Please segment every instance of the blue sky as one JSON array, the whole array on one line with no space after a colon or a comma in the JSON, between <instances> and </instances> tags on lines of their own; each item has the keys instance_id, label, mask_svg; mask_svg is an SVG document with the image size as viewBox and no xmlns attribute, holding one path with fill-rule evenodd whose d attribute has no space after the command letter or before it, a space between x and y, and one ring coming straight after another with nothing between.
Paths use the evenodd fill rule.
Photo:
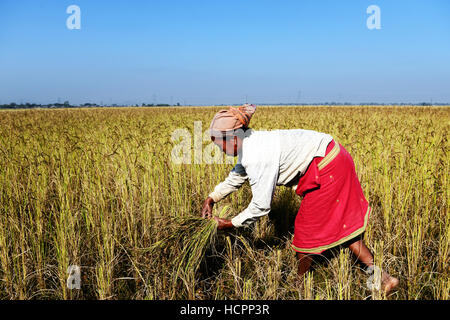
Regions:
<instances>
[{"instance_id":1,"label":"blue sky","mask_svg":"<svg viewBox=\"0 0 450 320\"><path fill-rule=\"evenodd\" d=\"M226 104L249 102L255 103L359 102L450 102L450 1L357 0L351 1L268 1L264 0L184 1L161 0L145 1L44 0L40 1L0 0L0 103L19 102L49 103L68 100L73 104L88 102L130 104L153 103ZM67 7L74 4L81 8L81 30L70 30L66 27ZM368 5L378 5L381 11L381 30L369 30L366 25Z\"/></svg>"}]
</instances>

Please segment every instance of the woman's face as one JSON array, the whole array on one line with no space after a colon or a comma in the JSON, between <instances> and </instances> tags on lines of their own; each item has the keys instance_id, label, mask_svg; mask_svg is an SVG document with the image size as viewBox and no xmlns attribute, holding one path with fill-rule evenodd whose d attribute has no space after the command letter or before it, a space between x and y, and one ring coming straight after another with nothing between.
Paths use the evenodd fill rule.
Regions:
<instances>
[{"instance_id":1,"label":"woman's face","mask_svg":"<svg viewBox=\"0 0 450 320\"><path fill-rule=\"evenodd\" d=\"M240 139L236 136L227 136L219 138L217 137L212 136L211 139L222 151L228 155L232 156L236 156L237 155L241 145L241 139Z\"/></svg>"}]
</instances>

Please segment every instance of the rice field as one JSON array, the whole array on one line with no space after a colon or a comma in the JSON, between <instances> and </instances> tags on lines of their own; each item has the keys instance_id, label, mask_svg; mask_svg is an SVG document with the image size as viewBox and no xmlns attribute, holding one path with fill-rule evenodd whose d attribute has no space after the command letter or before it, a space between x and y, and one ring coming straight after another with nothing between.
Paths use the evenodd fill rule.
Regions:
<instances>
[{"instance_id":1,"label":"rice field","mask_svg":"<svg viewBox=\"0 0 450 320\"><path fill-rule=\"evenodd\" d=\"M364 240L375 256L375 263L400 280L399 289L388 297L368 287L369 277L351 257L348 248L339 248L325 253L302 279L297 279L297 260L290 246L293 233L293 222L301 201L290 188L278 187L273 200L271 213L257 222L253 227L226 232L216 230L215 220L200 219L201 204L215 186L225 178L233 166L233 159L223 159L204 134L219 107L113 108L0 111L0 299L393 299L450 299L449 254L450 250L449 175L450 160L449 149L450 107L308 106L288 107L268 106L257 109L250 126L256 130L303 128L329 133L349 151L353 158L365 195L373 209ZM214 207L215 214L231 217L243 210L251 199L251 188L247 184ZM79 286L72 286L73 265L80 271ZM183 152L183 162L173 161L175 152ZM206 154L212 154L218 163L208 163ZM179 138L174 132L183 133L186 138Z\"/></svg>"}]
</instances>

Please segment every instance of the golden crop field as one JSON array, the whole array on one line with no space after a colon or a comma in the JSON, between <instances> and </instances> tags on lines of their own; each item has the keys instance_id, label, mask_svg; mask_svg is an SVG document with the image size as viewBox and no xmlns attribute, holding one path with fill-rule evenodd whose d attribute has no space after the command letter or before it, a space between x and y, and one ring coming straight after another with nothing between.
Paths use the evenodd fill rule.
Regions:
<instances>
[{"instance_id":1,"label":"golden crop field","mask_svg":"<svg viewBox=\"0 0 450 320\"><path fill-rule=\"evenodd\" d=\"M375 257L375 263L400 280L399 290L387 297L367 287L368 275L350 258L349 249L341 248L325 253L303 279L297 279L296 257L290 247L294 220L301 200L290 188L278 187L273 200L271 213L257 222L253 227L229 232L215 230L214 221L199 219L203 201L216 185L224 179L234 165L228 160L221 163L206 163L204 154L211 153L210 142L203 135L218 107L58 109L0 111L0 299L449 299L450 286L449 259L450 246L449 179L450 164L449 143L450 108L446 107L311 106L285 107L259 107L251 122L253 130L301 128L329 133L349 151L353 158L365 195L373 209L364 238ZM214 207L217 214L238 214L251 200L251 190L247 184ZM78 290L68 279L72 276L73 266L78 266L81 276ZM175 162L173 154L184 150L184 163ZM173 133L183 133L186 138L180 138Z\"/></svg>"}]
</instances>

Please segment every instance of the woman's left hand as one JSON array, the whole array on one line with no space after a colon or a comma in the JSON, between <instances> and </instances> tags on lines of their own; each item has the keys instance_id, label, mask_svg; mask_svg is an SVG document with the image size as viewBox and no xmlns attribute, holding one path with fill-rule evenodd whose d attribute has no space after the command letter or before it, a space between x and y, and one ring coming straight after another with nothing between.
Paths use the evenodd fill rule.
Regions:
<instances>
[{"instance_id":1,"label":"woman's left hand","mask_svg":"<svg viewBox=\"0 0 450 320\"><path fill-rule=\"evenodd\" d=\"M232 220L229 220L221 218L214 216L212 217L216 220L218 224L217 229L221 230L225 229L229 229L234 227L231 221Z\"/></svg>"}]
</instances>

